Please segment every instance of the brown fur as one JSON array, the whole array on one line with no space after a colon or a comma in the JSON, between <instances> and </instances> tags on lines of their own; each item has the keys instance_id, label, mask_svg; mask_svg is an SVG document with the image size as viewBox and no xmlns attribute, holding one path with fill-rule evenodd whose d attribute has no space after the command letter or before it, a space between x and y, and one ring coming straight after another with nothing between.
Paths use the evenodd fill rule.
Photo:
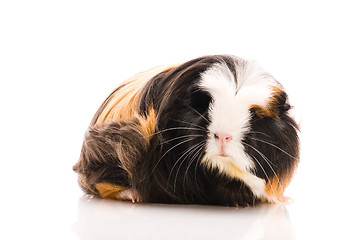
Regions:
<instances>
[{"instance_id":1,"label":"brown fur","mask_svg":"<svg viewBox=\"0 0 361 240\"><path fill-rule=\"evenodd\" d=\"M148 131L154 127L140 122L153 123L155 119L149 120L142 120L134 117L126 122L113 122L105 124L101 127L94 126L89 128L85 136L80 159L73 169L79 173L79 183L86 192L98 195L99 193L96 184L106 182L126 188L130 187L135 166L142 160L150 140L144 135L144 131Z\"/></svg>"}]
</instances>

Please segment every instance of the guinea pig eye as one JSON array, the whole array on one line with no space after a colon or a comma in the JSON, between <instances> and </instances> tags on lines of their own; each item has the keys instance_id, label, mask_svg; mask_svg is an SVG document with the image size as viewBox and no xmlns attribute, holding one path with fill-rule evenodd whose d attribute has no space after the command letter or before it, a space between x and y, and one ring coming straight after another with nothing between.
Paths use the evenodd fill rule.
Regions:
<instances>
[{"instance_id":1,"label":"guinea pig eye","mask_svg":"<svg viewBox=\"0 0 361 240\"><path fill-rule=\"evenodd\" d=\"M206 92L199 90L193 93L191 97L191 104L190 102L191 107L198 111L200 113L205 113L208 109L210 103L212 99L210 95Z\"/></svg>"}]
</instances>

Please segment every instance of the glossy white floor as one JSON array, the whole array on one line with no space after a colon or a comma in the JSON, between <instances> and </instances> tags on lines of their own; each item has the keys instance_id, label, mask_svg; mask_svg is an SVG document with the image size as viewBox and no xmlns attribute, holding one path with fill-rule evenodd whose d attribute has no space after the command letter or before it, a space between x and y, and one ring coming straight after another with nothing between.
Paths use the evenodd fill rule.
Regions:
<instances>
[{"instance_id":1,"label":"glossy white floor","mask_svg":"<svg viewBox=\"0 0 361 240\"><path fill-rule=\"evenodd\" d=\"M361 54L359 28L361 20L357 5L349 1L340 3L303 1L297 5L284 1L239 3L227 1L221 3L184 1L172 6L151 1L123 3L117 1L104 3L84 1L1 1L0 6L0 102L1 106L0 129L0 202L0 239L275 239L361 239L360 224L361 208L360 167L360 102L359 85L361 81L360 60ZM146 204L134 204L88 198L83 195L76 183L76 176L71 169L79 155L83 134L92 116L107 94L123 80L135 73L159 64L177 62L203 55L215 53L229 53L257 60L285 86L295 107L294 111L302 129L301 139L302 143L301 160L298 170L285 195L293 197L293 202L286 205L265 205L254 208L238 208L203 206L185 206Z\"/></svg>"}]
</instances>

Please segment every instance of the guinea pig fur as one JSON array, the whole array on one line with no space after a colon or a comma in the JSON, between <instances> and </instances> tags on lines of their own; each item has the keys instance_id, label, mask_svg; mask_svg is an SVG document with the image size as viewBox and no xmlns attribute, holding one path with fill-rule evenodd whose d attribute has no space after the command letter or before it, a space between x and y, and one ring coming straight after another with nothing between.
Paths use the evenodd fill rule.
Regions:
<instances>
[{"instance_id":1,"label":"guinea pig fur","mask_svg":"<svg viewBox=\"0 0 361 240\"><path fill-rule=\"evenodd\" d=\"M97 111L85 135L80 158L74 168L79 176L79 184L86 193L99 197L137 202L222 205L231 206L253 206L261 202L278 202L290 181L299 161L299 149L298 126L289 114L290 107L287 95L281 84L254 62L227 55L215 55L197 58L181 64L157 67L133 76L112 92Z\"/></svg>"}]
</instances>

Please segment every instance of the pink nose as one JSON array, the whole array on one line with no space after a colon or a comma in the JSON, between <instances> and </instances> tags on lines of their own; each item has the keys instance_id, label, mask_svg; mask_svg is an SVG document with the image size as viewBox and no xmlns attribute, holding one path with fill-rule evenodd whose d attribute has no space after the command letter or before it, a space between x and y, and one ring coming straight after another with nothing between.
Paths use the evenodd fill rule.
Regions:
<instances>
[{"instance_id":1,"label":"pink nose","mask_svg":"<svg viewBox=\"0 0 361 240\"><path fill-rule=\"evenodd\" d=\"M222 143L227 143L231 141L232 139L232 135L223 133L217 133L216 132L215 137L216 140L221 142Z\"/></svg>"}]
</instances>

